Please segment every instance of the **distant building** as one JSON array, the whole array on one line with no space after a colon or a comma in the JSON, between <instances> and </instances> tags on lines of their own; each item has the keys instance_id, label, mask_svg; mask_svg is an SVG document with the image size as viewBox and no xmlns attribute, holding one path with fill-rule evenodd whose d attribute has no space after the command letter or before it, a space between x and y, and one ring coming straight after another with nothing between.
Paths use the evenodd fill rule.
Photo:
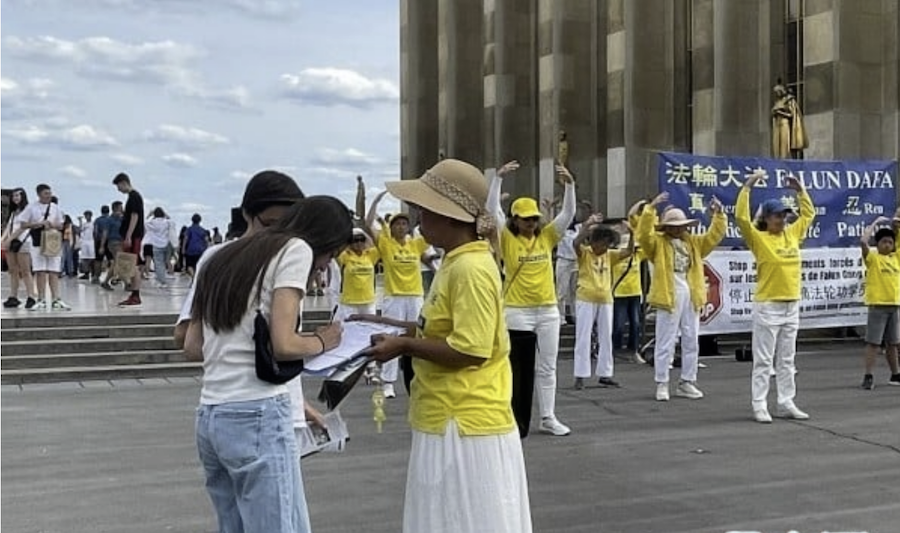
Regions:
<instances>
[{"instance_id":1,"label":"distant building","mask_svg":"<svg viewBox=\"0 0 900 533\"><path fill-rule=\"evenodd\" d=\"M466 159L490 172L507 160L517 158L524 166L506 188L516 194L557 195L551 163L564 151L579 182L579 195L610 216L622 216L631 202L656 191L656 151L678 151L702 154L769 156L773 89L779 79L798 97L811 144L803 156L809 159L900 158L900 38L900 12L897 0L768 0L746 1L680 0L401 0L401 169L403 178L417 177L442 156Z\"/></svg>"}]
</instances>

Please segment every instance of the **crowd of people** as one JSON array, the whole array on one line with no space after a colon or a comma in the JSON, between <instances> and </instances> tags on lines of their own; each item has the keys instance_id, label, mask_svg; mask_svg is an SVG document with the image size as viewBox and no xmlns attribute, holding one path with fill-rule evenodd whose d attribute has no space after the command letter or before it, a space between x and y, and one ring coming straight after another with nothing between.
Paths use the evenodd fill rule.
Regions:
<instances>
[{"instance_id":1,"label":"crowd of people","mask_svg":"<svg viewBox=\"0 0 900 533\"><path fill-rule=\"evenodd\" d=\"M60 279L74 278L112 292L119 283L130 294L118 305L122 307L136 307L141 305L141 284L153 274L157 288L166 288L177 273L192 274L197 261L208 246L224 240L217 227L211 232L203 228L200 214L193 214L191 225L181 227L159 206L145 214L143 197L133 186L128 174L120 173L111 181L117 190L126 197L124 202L119 200L101 206L95 219L93 210L86 210L73 221L73 213L64 211L49 185L41 184L36 187L37 200L29 204L28 193L22 188L13 189L9 198L9 215L3 226L3 248L6 252L10 293L2 305L6 308L23 307L30 310L68 310L72 307L61 298Z\"/></svg>"},{"instance_id":2,"label":"crowd of people","mask_svg":"<svg viewBox=\"0 0 900 533\"><path fill-rule=\"evenodd\" d=\"M702 262L722 241L727 223L726 209L715 197L711 203L712 223L705 233L690 231L698 223L662 194L634 205L625 220L608 220L577 200L573 176L562 165L555 168L564 191L559 213L547 213L535 199L522 197L503 208L502 184L519 166L509 162L489 181L478 169L460 160L444 159L416 180L389 182L363 218L332 197L305 197L293 178L274 171L263 171L249 180L240 209L248 228L242 237L207 249L190 263L197 274L175 330L175 338L189 356L203 361L204 375L196 426L197 446L221 531L309 531L296 435L309 423L321 424L321 415L304 401L301 379L296 373L277 379L259 373L268 356L288 368L340 345L343 321L361 320L396 326L406 334L374 337L370 355L380 364L384 397L394 397L401 370L410 396L409 421L413 431L403 518L404 531L532 531L520 422L512 406L514 372L510 357L512 331L536 333L534 379L540 432L561 437L572 432L555 414L560 324L572 320L576 327L574 386L579 389L593 375L602 386L615 387L613 351L627 345L637 363L642 299L656 310L654 364L655 400L670 400L670 363L678 343L681 348L680 378L673 394L695 401L705 397L698 384L699 311L707 301ZM736 222L757 264L753 326L750 413L758 423L771 423L768 388L773 374L776 382L775 415L803 421L811 416L797 406L794 359L799 322L802 244L816 210L801 180L788 178L785 185L796 193L798 212L780 200L767 200L751 215L751 194L761 175L749 175L734 207ZM896 358L900 324L900 265L893 241L900 226L900 213L873 221L860 243L867 270L868 329L863 388L871 388L873 364L882 345L891 369L890 384L900 384ZM301 321L305 297L319 292L325 272L340 292L334 322L305 333ZM379 219L377 206L387 192L405 203L410 211ZM384 298L377 310L376 271L384 272ZM639 274L644 261L655 271L645 291Z\"/></svg>"}]
</instances>

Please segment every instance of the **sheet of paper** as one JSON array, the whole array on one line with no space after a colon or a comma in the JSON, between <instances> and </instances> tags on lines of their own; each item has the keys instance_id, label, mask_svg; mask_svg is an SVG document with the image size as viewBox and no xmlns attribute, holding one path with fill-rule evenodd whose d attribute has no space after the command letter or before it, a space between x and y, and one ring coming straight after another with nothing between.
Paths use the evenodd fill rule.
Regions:
<instances>
[{"instance_id":1,"label":"sheet of paper","mask_svg":"<svg viewBox=\"0 0 900 533\"><path fill-rule=\"evenodd\" d=\"M338 410L324 414L325 428L310 424L305 428L297 431L298 444L302 458L320 452L342 452L349 437L348 429Z\"/></svg>"},{"instance_id":2,"label":"sheet of paper","mask_svg":"<svg viewBox=\"0 0 900 533\"><path fill-rule=\"evenodd\" d=\"M344 322L341 343L338 347L306 361L304 365L305 372L309 374L321 374L349 360L371 346L371 336L378 334L397 335L405 333L403 328L367 322Z\"/></svg>"}]
</instances>

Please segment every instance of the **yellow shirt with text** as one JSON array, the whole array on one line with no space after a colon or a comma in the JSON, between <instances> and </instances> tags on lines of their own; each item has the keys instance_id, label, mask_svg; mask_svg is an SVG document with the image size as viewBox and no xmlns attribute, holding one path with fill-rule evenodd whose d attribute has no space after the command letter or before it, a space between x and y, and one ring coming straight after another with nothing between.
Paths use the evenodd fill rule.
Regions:
<instances>
[{"instance_id":1,"label":"yellow shirt with text","mask_svg":"<svg viewBox=\"0 0 900 533\"><path fill-rule=\"evenodd\" d=\"M866 271L866 278L865 301L866 305L891 306L900 306L900 258L895 251L884 256L873 249L865 257Z\"/></svg>"},{"instance_id":2,"label":"yellow shirt with text","mask_svg":"<svg viewBox=\"0 0 900 533\"><path fill-rule=\"evenodd\" d=\"M597 256L589 245L581 245L577 251L578 259L578 273L576 299L585 302L607 304L613 304L612 283L612 266L618 262L622 253L617 250L609 250L603 254Z\"/></svg>"},{"instance_id":3,"label":"yellow shirt with text","mask_svg":"<svg viewBox=\"0 0 900 533\"><path fill-rule=\"evenodd\" d=\"M503 307L499 269L487 243L479 241L460 246L447 254L433 281L432 287L422 309L418 333L421 338L445 340L449 346L460 353L486 360L480 365L459 369L451 368L419 358L412 358L415 377L411 384L409 422L414 429L428 434L443 435L449 420L454 419L462 436L472 436L505 434L514 430L515 424L511 407L512 376L509 358L510 345Z\"/></svg>"},{"instance_id":4,"label":"yellow shirt with text","mask_svg":"<svg viewBox=\"0 0 900 533\"><path fill-rule=\"evenodd\" d=\"M744 240L756 259L757 267L757 282L754 300L758 302L777 301L798 301L801 297L801 258L800 247L805 239L807 230L815 217L815 209L809 195L805 190L797 194L799 209L799 218L778 234L759 230L754 226L750 216L750 191L744 186L738 195L735 213L735 218Z\"/></svg>"},{"instance_id":5,"label":"yellow shirt with text","mask_svg":"<svg viewBox=\"0 0 900 533\"><path fill-rule=\"evenodd\" d=\"M374 303L376 299L375 288L375 266L379 260L380 255L376 248L371 247L358 254L348 249L341 253L336 259L341 269L341 303L348 305L361 305Z\"/></svg>"},{"instance_id":6,"label":"yellow shirt with text","mask_svg":"<svg viewBox=\"0 0 900 533\"><path fill-rule=\"evenodd\" d=\"M615 287L614 298L620 298L642 296L641 265L645 258L641 250L635 250L633 257L625 258L613 264L612 273L612 283L615 284L621 278L621 282Z\"/></svg>"},{"instance_id":7,"label":"yellow shirt with text","mask_svg":"<svg viewBox=\"0 0 900 533\"><path fill-rule=\"evenodd\" d=\"M407 237L403 243L398 242L387 231L383 231L378 235L377 246L384 268L384 289L385 295L394 296L422 296L424 292L420 267L422 254L427 250L428 245L422 237Z\"/></svg>"},{"instance_id":8,"label":"yellow shirt with text","mask_svg":"<svg viewBox=\"0 0 900 533\"><path fill-rule=\"evenodd\" d=\"M504 227L501 236L502 259L505 267L505 302L508 307L533 307L555 305L557 301L552 261L552 251L561 238L552 225L545 225L537 236L529 239L511 232L508 228Z\"/></svg>"}]
</instances>

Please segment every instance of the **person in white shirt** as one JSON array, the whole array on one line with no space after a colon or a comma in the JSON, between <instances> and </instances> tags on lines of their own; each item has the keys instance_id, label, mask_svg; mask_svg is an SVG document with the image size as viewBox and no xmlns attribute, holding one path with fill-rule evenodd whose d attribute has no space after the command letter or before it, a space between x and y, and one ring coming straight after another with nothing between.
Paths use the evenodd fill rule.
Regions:
<instances>
[{"instance_id":1,"label":"person in white shirt","mask_svg":"<svg viewBox=\"0 0 900 533\"><path fill-rule=\"evenodd\" d=\"M93 266L95 259L96 251L93 237L94 231L94 223L92 211L88 210L83 213L78 244L79 260L82 274L78 279L85 280L89 280L94 267Z\"/></svg>"},{"instance_id":2,"label":"person in white shirt","mask_svg":"<svg viewBox=\"0 0 900 533\"><path fill-rule=\"evenodd\" d=\"M2 304L7 308L15 308L21 305L21 301L17 298L20 280L24 286L26 294L25 308L30 309L36 304L34 282L32 274L31 255L31 243L30 232L22 226L25 212L28 205L27 193L21 187L13 190L10 196L10 215L4 230L4 240L7 244L7 252L8 273L10 280L10 297Z\"/></svg>"},{"instance_id":3,"label":"person in white shirt","mask_svg":"<svg viewBox=\"0 0 900 533\"><path fill-rule=\"evenodd\" d=\"M169 244L169 239L170 221L164 211L161 207L156 207L152 212L150 217L145 224L145 235L143 241L143 245L152 247L152 257L153 261L155 278L159 287L163 288L167 287L167 282L168 262L166 258Z\"/></svg>"},{"instance_id":4,"label":"person in white shirt","mask_svg":"<svg viewBox=\"0 0 900 533\"><path fill-rule=\"evenodd\" d=\"M198 274L192 314L185 342L185 353L190 357L203 360L203 376L199 406L196 417L197 450L206 474L206 487L215 508L220 531L310 532L293 422L291 399L286 385L267 382L257 378L254 336L256 313L262 313L268 324L273 355L277 361L307 359L340 345L341 324L329 324L308 335L296 331L309 276L314 269L323 267L351 241L352 222L348 208L335 198L320 196L297 201L277 224L259 232L251 239L239 239L221 248Z\"/></svg>"},{"instance_id":5,"label":"person in white shirt","mask_svg":"<svg viewBox=\"0 0 900 533\"><path fill-rule=\"evenodd\" d=\"M61 255L50 256L42 254L40 240L44 232L51 229L59 231L63 229L63 215L58 205L52 202L53 196L51 186L44 184L39 184L36 188L38 201L28 206L22 216L21 228L31 230L30 235L32 242L31 254L32 268L35 274L38 298L31 310L72 310L60 297L59 290L59 275L61 271ZM46 293L48 284L50 291L51 301L47 302Z\"/></svg>"}]
</instances>

